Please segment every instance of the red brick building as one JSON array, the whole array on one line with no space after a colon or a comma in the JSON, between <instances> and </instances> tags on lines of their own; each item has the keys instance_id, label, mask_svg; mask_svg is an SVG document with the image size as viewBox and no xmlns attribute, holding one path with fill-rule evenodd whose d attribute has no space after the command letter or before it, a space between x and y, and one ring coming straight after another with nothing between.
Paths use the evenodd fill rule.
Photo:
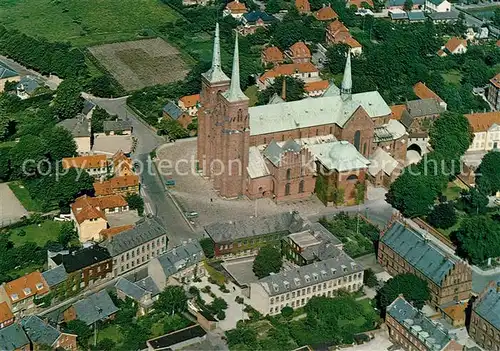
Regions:
<instances>
[{"instance_id":1,"label":"red brick building","mask_svg":"<svg viewBox=\"0 0 500 351\"><path fill-rule=\"evenodd\" d=\"M311 60L312 56L310 51L306 44L304 42L300 41L292 45L286 53L287 55L293 63L309 63Z\"/></svg>"},{"instance_id":2,"label":"red brick building","mask_svg":"<svg viewBox=\"0 0 500 351\"><path fill-rule=\"evenodd\" d=\"M283 63L284 59L284 55L283 54L279 48L274 46L269 46L262 51L261 56L261 60L264 65L269 64L275 65L278 64Z\"/></svg>"},{"instance_id":3,"label":"red brick building","mask_svg":"<svg viewBox=\"0 0 500 351\"><path fill-rule=\"evenodd\" d=\"M469 335L482 347L487 350L500 351L500 345L500 281L496 282L492 281L473 303L471 319L469 329Z\"/></svg>"}]
</instances>

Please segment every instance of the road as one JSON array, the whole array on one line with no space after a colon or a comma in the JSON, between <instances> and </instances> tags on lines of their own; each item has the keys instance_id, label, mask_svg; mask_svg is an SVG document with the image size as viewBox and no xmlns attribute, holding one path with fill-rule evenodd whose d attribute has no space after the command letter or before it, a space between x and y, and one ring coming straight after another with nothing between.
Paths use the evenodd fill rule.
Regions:
<instances>
[{"instance_id":1,"label":"road","mask_svg":"<svg viewBox=\"0 0 500 351\"><path fill-rule=\"evenodd\" d=\"M140 174L141 180L141 193L145 198L145 204L146 212L156 214L165 224L169 233L169 248L176 246L189 239L199 239L199 234L193 232L179 209L174 201L169 195L161 179L149 158L149 153L157 147L165 142L164 138L158 136L152 128L141 121L134 112L127 108L126 103L126 97L114 99L106 99L91 97L90 99L99 106L103 108L109 113L117 116L123 120L128 120L132 123L133 129L133 134L138 140L137 146L132 155L133 160L144 166L143 170Z\"/></svg>"},{"instance_id":2,"label":"road","mask_svg":"<svg viewBox=\"0 0 500 351\"><path fill-rule=\"evenodd\" d=\"M17 72L22 76L26 76L28 75L35 76L44 81L47 86L52 90L56 90L61 81L58 77L54 76L49 77L41 75L40 73L25 67L15 61L8 58L4 56L0 55L0 62L6 64Z\"/></svg>"},{"instance_id":3,"label":"road","mask_svg":"<svg viewBox=\"0 0 500 351\"><path fill-rule=\"evenodd\" d=\"M484 24L486 24L486 22L475 17L470 15L466 12L464 10L473 8L484 7L494 6L494 4L489 3L491 4L483 5L462 5L460 6L452 5L455 10L464 14L466 23L469 27L480 27ZM500 29L491 25L491 21L488 27L490 31L490 35L493 35L497 37L500 36Z\"/></svg>"}]
</instances>

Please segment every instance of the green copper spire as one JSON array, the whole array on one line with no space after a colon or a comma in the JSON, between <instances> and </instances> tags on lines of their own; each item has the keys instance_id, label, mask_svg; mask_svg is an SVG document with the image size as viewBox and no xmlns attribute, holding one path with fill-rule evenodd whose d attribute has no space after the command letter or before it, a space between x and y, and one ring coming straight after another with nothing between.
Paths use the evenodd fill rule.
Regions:
<instances>
[{"instance_id":1,"label":"green copper spire","mask_svg":"<svg viewBox=\"0 0 500 351\"><path fill-rule=\"evenodd\" d=\"M212 83L224 81L230 81L226 74L222 71L221 64L220 49L219 26L218 22L216 24L213 51L212 65L209 71L202 74L208 81Z\"/></svg>"},{"instance_id":2,"label":"green copper spire","mask_svg":"<svg viewBox=\"0 0 500 351\"><path fill-rule=\"evenodd\" d=\"M245 100L248 100L248 98L243 92L240 85L239 66L239 52L238 37L238 33L236 33L234 53L233 60L232 74L231 78L231 82L229 90L224 93L224 96L228 101L233 102Z\"/></svg>"},{"instance_id":3,"label":"green copper spire","mask_svg":"<svg viewBox=\"0 0 500 351\"><path fill-rule=\"evenodd\" d=\"M341 88L341 95L343 100L351 99L352 87L351 64L351 53L350 48L347 53L347 58Z\"/></svg>"}]
</instances>

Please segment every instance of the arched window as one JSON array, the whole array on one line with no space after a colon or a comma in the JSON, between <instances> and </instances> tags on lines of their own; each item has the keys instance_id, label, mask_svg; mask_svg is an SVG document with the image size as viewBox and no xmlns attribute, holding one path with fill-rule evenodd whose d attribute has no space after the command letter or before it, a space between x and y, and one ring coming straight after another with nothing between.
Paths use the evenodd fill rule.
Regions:
<instances>
[{"instance_id":1,"label":"arched window","mask_svg":"<svg viewBox=\"0 0 500 351\"><path fill-rule=\"evenodd\" d=\"M354 135L354 144L355 148L359 151L360 149L360 136L361 138L360 132L361 131L357 130Z\"/></svg>"},{"instance_id":2,"label":"arched window","mask_svg":"<svg viewBox=\"0 0 500 351\"><path fill-rule=\"evenodd\" d=\"M349 176L348 175L347 180L349 182L357 182L358 179L357 175L353 174Z\"/></svg>"},{"instance_id":3,"label":"arched window","mask_svg":"<svg viewBox=\"0 0 500 351\"><path fill-rule=\"evenodd\" d=\"M239 109L238 111L237 118L238 122L241 122L242 120L242 109Z\"/></svg>"},{"instance_id":4,"label":"arched window","mask_svg":"<svg viewBox=\"0 0 500 351\"><path fill-rule=\"evenodd\" d=\"M367 156L366 155L367 147L367 143L365 142L363 145L363 155Z\"/></svg>"},{"instance_id":5,"label":"arched window","mask_svg":"<svg viewBox=\"0 0 500 351\"><path fill-rule=\"evenodd\" d=\"M291 195L290 194L290 183L287 183L285 186L285 196Z\"/></svg>"},{"instance_id":6,"label":"arched window","mask_svg":"<svg viewBox=\"0 0 500 351\"><path fill-rule=\"evenodd\" d=\"M291 179L291 169L289 169L291 168L287 169L286 175L286 179L289 180Z\"/></svg>"},{"instance_id":7,"label":"arched window","mask_svg":"<svg viewBox=\"0 0 500 351\"><path fill-rule=\"evenodd\" d=\"M305 192L304 191L304 180L301 180L299 183L299 188L298 192L301 193Z\"/></svg>"}]
</instances>

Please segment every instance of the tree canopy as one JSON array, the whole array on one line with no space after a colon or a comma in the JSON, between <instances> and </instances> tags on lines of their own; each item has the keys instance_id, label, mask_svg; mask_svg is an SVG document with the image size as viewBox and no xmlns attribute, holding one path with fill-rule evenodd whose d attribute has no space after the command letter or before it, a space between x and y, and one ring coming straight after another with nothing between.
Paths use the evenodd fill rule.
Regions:
<instances>
[{"instance_id":1,"label":"tree canopy","mask_svg":"<svg viewBox=\"0 0 500 351\"><path fill-rule=\"evenodd\" d=\"M81 96L82 88L79 82L75 79L65 79L58 87L56 91L56 95L53 101L54 112L58 117L60 119L65 119L74 118L82 110L83 106L83 99Z\"/></svg>"},{"instance_id":2,"label":"tree canopy","mask_svg":"<svg viewBox=\"0 0 500 351\"><path fill-rule=\"evenodd\" d=\"M430 294L427 282L419 278L413 274L406 273L404 274L400 274L388 280L382 288L377 292L376 299L378 306L384 314L386 309L401 293L407 301L412 303L416 308L421 309L426 301L430 300Z\"/></svg>"},{"instance_id":3,"label":"tree canopy","mask_svg":"<svg viewBox=\"0 0 500 351\"><path fill-rule=\"evenodd\" d=\"M268 103L271 97L275 94L283 98L284 97L286 101L294 101L302 99L305 96L304 83L301 79L299 79L292 77L287 77L279 76L274 80L273 84L263 91L259 93L257 105L263 105ZM285 91L285 97L283 94L283 78L286 82Z\"/></svg>"},{"instance_id":4,"label":"tree canopy","mask_svg":"<svg viewBox=\"0 0 500 351\"><path fill-rule=\"evenodd\" d=\"M158 309L167 313L179 313L185 311L187 308L187 297L182 286L167 286L165 290L161 292L158 299L155 303L155 309Z\"/></svg>"},{"instance_id":5,"label":"tree canopy","mask_svg":"<svg viewBox=\"0 0 500 351\"><path fill-rule=\"evenodd\" d=\"M256 257L253 264L253 271L258 278L262 278L267 276L271 273L277 273L281 269L282 263L282 258L280 250L274 246L271 245L267 245L260 248L259 252Z\"/></svg>"},{"instance_id":6,"label":"tree canopy","mask_svg":"<svg viewBox=\"0 0 500 351\"><path fill-rule=\"evenodd\" d=\"M458 218L453 203L443 203L435 206L432 210L427 218L428 222L435 227L440 228L446 229L452 227L456 223Z\"/></svg>"},{"instance_id":7,"label":"tree canopy","mask_svg":"<svg viewBox=\"0 0 500 351\"><path fill-rule=\"evenodd\" d=\"M483 158L480 165L475 173L476 177L475 181L478 189L485 194L493 195L500 190L500 152L496 151L489 151Z\"/></svg>"},{"instance_id":8,"label":"tree canopy","mask_svg":"<svg viewBox=\"0 0 500 351\"><path fill-rule=\"evenodd\" d=\"M500 257L500 224L487 216L473 216L462 221L460 227L452 236L457 247L457 253L459 256L468 260L474 264L479 264L490 258Z\"/></svg>"}]
</instances>

